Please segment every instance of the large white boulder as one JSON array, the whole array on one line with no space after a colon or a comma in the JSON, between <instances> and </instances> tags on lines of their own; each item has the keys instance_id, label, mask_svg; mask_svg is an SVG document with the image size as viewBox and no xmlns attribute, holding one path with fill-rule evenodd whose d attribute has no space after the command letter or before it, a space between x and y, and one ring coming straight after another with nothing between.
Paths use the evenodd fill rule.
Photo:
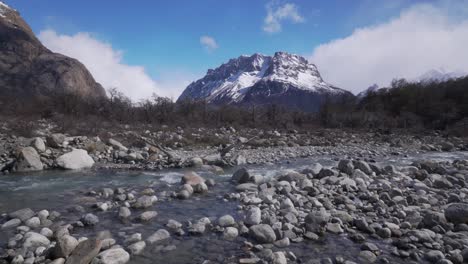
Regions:
<instances>
[{"instance_id":1,"label":"large white boulder","mask_svg":"<svg viewBox=\"0 0 468 264\"><path fill-rule=\"evenodd\" d=\"M90 168L94 165L94 160L88 155L87 151L80 149L75 149L70 152L65 154L64 154L57 158L56 163L60 168L71 170L76 170Z\"/></svg>"}]
</instances>

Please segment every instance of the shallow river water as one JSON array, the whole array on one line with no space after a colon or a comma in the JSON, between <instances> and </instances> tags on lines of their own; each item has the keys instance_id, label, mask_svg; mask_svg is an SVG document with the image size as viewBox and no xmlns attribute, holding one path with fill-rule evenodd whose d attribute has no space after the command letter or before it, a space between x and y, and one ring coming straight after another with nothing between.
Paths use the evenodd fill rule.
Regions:
<instances>
[{"instance_id":1,"label":"shallow river water","mask_svg":"<svg viewBox=\"0 0 468 264\"><path fill-rule=\"evenodd\" d=\"M103 188L131 187L136 190L143 189L149 186L155 190L158 198L165 192L176 190L186 170L178 169L153 172L129 171L82 171L76 172L52 171L30 174L20 174L0 176L0 214L6 213L28 207L36 211L44 209L58 211L67 222L78 220L83 213L73 213L66 209L73 205L82 204L81 198L90 190L99 190ZM127 234L142 233L144 239L160 228L163 228L168 219L174 219L184 224L189 220L193 221L203 217L216 218L228 214L238 219L242 218L237 211L237 202L223 200L224 194L234 191L234 186L228 182L235 168L231 168L219 175L206 171L196 171L205 178L213 178L216 182L216 186L211 188L207 194L194 196L187 200L161 199L151 208L159 213L156 219L147 223L121 222L117 217L116 208L112 209L115 213L94 212L100 219L100 223L95 228L75 228L72 233L75 237L95 235L98 231L109 230L118 243L123 245L123 238L118 234L123 232ZM165 243L147 247L141 256L131 258L130 263L201 263L205 260L210 260L214 263L223 263L234 257L245 256L242 246L246 238L240 237L233 242L225 241L220 233L208 232L202 236L179 236L173 235ZM328 235L316 242L305 241L297 244L293 243L286 249L292 251L300 258L305 260L326 257L342 256L346 259L356 260L360 245L353 242L344 235ZM291 161L273 165L250 165L250 169L255 173L270 177L282 170L292 168L298 170L317 161L326 167L336 164L335 157L327 157L321 156ZM453 152L451 153L431 153L409 157L393 156L377 161L378 163L387 164L395 163L400 165L409 164L414 160L423 159L442 160L468 159L468 152ZM5 245L11 234L0 230L0 247ZM382 242L369 240L384 248L388 246ZM399 259L392 259L392 263L405 263ZM136 210L133 214L140 213Z\"/></svg>"}]
</instances>

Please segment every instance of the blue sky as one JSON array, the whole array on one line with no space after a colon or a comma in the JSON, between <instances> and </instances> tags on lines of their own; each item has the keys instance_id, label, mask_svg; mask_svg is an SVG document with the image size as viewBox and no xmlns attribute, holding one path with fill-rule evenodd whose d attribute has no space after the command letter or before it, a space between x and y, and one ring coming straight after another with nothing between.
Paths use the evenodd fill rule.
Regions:
<instances>
[{"instance_id":1,"label":"blue sky","mask_svg":"<svg viewBox=\"0 0 468 264\"><path fill-rule=\"evenodd\" d=\"M38 35L45 30L51 30L59 36L72 36L76 34L86 32L90 38L107 44L121 55L120 64L142 66L150 77L157 81L170 77L178 78L178 74L170 75L174 72L194 78L202 76L208 68L216 67L231 58L254 53L272 54L276 51L286 51L310 57L318 46L351 36L360 28L370 28L381 25L398 18L406 10L425 4L439 8L449 1L385 0L341 0L321 1L299 0L236 0L202 0L198 1L186 0L154 1L146 0L134 1L106 0L94 1L86 0L74 1L52 0L31 1L19 0L4 0L7 4L18 10ZM282 29L275 32L266 32L265 25L268 12L273 13L286 5L293 6L298 19L286 14L286 18L277 20ZM199 42L202 36L210 37L215 43L216 47L206 48ZM464 6L466 1L454 1Z\"/></svg>"}]
</instances>

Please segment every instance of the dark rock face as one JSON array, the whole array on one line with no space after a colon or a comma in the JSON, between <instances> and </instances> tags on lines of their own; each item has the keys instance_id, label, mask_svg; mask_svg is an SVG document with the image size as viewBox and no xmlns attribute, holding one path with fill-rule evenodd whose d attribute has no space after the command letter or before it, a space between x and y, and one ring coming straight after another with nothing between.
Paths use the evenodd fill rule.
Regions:
<instances>
[{"instance_id":1,"label":"dark rock face","mask_svg":"<svg viewBox=\"0 0 468 264\"><path fill-rule=\"evenodd\" d=\"M46 96L63 93L70 94L74 94L88 98L99 98L107 96L105 91L101 85L96 82L84 65L77 60L60 54L54 53L44 47L34 34L28 25L21 17L18 12L6 6L2 5L0 19L0 95L5 96L25 96L29 97Z\"/></svg>"},{"instance_id":2,"label":"dark rock face","mask_svg":"<svg viewBox=\"0 0 468 264\"><path fill-rule=\"evenodd\" d=\"M177 101L192 100L204 100L213 105L229 104L242 106L275 104L291 109L313 112L317 111L325 100L337 100L344 97L353 96L350 92L333 86L325 82L314 64L309 63L306 59L300 56L283 52L278 52L273 56L265 56L257 53L251 56L242 56L236 59L232 59L214 70L209 69L205 77L189 85Z\"/></svg>"}]
</instances>

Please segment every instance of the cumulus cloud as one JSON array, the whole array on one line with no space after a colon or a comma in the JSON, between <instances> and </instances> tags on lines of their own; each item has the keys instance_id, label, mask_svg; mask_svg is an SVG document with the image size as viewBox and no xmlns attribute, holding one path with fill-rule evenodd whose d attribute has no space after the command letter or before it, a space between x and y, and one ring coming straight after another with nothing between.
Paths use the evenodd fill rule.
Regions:
<instances>
[{"instance_id":1,"label":"cumulus cloud","mask_svg":"<svg viewBox=\"0 0 468 264\"><path fill-rule=\"evenodd\" d=\"M374 83L384 86L389 84L393 78L415 79L429 70L442 68L448 71L459 71L468 72L468 53L466 49L468 45L468 16L462 16L455 18L452 14L454 6L449 7L440 5L421 4L413 6L401 12L399 16L385 23L357 29L349 36L341 39L337 39L325 44L316 47L309 60L317 65L325 80L335 85L358 93Z\"/></svg>"},{"instance_id":2,"label":"cumulus cloud","mask_svg":"<svg viewBox=\"0 0 468 264\"><path fill-rule=\"evenodd\" d=\"M286 3L283 5L278 5L275 0L267 4L267 15L264 20L263 31L270 33L276 33L282 31L282 21L289 21L293 23L302 23L306 20L299 14L298 7L294 4L290 3Z\"/></svg>"},{"instance_id":3,"label":"cumulus cloud","mask_svg":"<svg viewBox=\"0 0 468 264\"><path fill-rule=\"evenodd\" d=\"M92 74L96 81L100 83L105 89L116 88L134 101L136 102L142 99L148 99L155 93L160 96L165 96L173 92L161 89L157 82L150 77L142 66L134 66L125 64L122 60L122 52L114 49L110 44L98 40L88 33L78 33L74 35L63 35L51 30L40 31L39 38L46 47L55 52L63 54L77 59L85 65Z\"/></svg>"},{"instance_id":4,"label":"cumulus cloud","mask_svg":"<svg viewBox=\"0 0 468 264\"><path fill-rule=\"evenodd\" d=\"M200 39L200 43L207 51L211 52L215 50L219 47L216 41L213 37L207 36L201 36Z\"/></svg>"}]
</instances>

